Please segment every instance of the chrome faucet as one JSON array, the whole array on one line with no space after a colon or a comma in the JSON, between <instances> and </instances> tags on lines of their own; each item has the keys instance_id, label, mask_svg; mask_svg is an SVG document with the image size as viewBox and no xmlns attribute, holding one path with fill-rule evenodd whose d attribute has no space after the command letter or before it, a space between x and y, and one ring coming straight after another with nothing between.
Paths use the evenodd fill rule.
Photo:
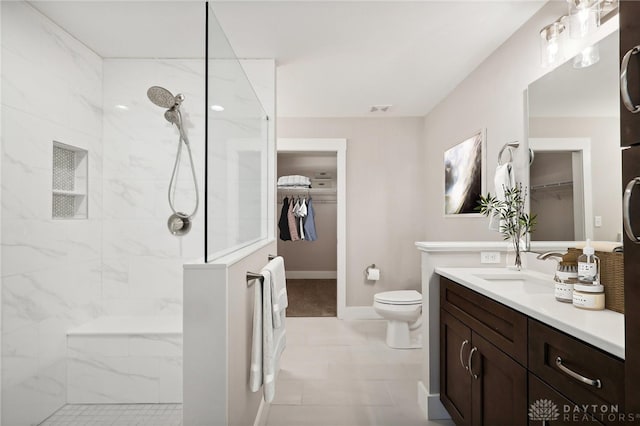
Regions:
<instances>
[{"instance_id":1,"label":"chrome faucet","mask_svg":"<svg viewBox=\"0 0 640 426\"><path fill-rule=\"evenodd\" d=\"M550 258L557 261L559 257L561 260L564 255L563 253L555 252L545 252L547 253L538 254L537 259L542 260L546 260Z\"/></svg>"}]
</instances>

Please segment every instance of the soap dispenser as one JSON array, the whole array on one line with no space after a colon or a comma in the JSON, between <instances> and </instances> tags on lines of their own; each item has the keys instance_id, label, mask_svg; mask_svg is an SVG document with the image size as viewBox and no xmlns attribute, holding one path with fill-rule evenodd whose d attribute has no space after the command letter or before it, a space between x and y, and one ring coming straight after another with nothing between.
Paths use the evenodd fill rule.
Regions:
<instances>
[{"instance_id":1,"label":"soap dispenser","mask_svg":"<svg viewBox=\"0 0 640 426\"><path fill-rule=\"evenodd\" d=\"M590 246L590 240L588 239L582 253L578 258L578 279L581 284L588 284L586 285L594 284L599 285L599 275L600 259L595 254L594 248Z\"/></svg>"},{"instance_id":2,"label":"soap dispenser","mask_svg":"<svg viewBox=\"0 0 640 426\"><path fill-rule=\"evenodd\" d=\"M602 310L605 306L605 299L604 288L600 281L600 276L599 272L600 266L600 260L595 254L594 248L590 246L590 239L587 243L583 250L583 254L578 257L578 284L574 285L573 298L573 305L578 308L592 310Z\"/></svg>"}]
</instances>

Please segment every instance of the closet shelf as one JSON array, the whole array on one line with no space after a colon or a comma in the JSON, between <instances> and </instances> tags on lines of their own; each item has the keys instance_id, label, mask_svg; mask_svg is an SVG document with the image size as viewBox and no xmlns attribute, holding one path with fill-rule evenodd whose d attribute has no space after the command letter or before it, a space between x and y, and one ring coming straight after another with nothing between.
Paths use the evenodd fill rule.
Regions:
<instances>
[{"instance_id":1,"label":"closet shelf","mask_svg":"<svg viewBox=\"0 0 640 426\"><path fill-rule=\"evenodd\" d=\"M338 193L336 188L284 188L278 187L278 193L283 195L288 194L303 194L301 193L312 195L329 195Z\"/></svg>"},{"instance_id":2,"label":"closet shelf","mask_svg":"<svg viewBox=\"0 0 640 426\"><path fill-rule=\"evenodd\" d=\"M566 187L572 187L573 185L573 181L568 181L564 182L561 182L545 184L537 185L532 186L531 189L532 191L536 190L551 189L558 189Z\"/></svg>"}]
</instances>

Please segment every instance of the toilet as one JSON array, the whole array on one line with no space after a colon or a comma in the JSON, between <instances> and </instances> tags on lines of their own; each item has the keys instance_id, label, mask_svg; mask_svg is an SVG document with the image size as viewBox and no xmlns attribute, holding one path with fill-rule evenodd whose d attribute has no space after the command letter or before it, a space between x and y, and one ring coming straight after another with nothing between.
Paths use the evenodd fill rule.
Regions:
<instances>
[{"instance_id":1,"label":"toilet","mask_svg":"<svg viewBox=\"0 0 640 426\"><path fill-rule=\"evenodd\" d=\"M402 290L400 291L391 291L378 293L374 295L374 310L387 321L387 327L386 342L389 347L399 349L422 348L422 336L420 331L420 327L422 323L422 296L418 291L412 290Z\"/></svg>"}]
</instances>

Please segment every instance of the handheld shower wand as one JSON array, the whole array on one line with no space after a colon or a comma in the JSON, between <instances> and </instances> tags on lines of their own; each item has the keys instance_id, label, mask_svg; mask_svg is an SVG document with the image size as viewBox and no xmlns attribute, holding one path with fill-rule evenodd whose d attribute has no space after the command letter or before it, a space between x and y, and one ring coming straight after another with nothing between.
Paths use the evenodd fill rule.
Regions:
<instances>
[{"instance_id":1,"label":"handheld shower wand","mask_svg":"<svg viewBox=\"0 0 640 426\"><path fill-rule=\"evenodd\" d=\"M184 95L180 94L174 95L166 89L158 86L153 86L148 89L147 94L148 98L156 105L167 109L164 114L166 120L177 127L179 132L178 149L168 190L168 197L169 205L173 213L169 218L167 224L170 231L173 235L179 236L187 234L191 228L192 218L197 211L199 204L199 194L194 162L188 138L184 129L182 115L180 108L182 103L185 99ZM174 203L175 201L175 189L176 177L181 156L183 142L186 147L189 157L196 197L195 207L191 213L187 214L176 210Z\"/></svg>"}]
</instances>

